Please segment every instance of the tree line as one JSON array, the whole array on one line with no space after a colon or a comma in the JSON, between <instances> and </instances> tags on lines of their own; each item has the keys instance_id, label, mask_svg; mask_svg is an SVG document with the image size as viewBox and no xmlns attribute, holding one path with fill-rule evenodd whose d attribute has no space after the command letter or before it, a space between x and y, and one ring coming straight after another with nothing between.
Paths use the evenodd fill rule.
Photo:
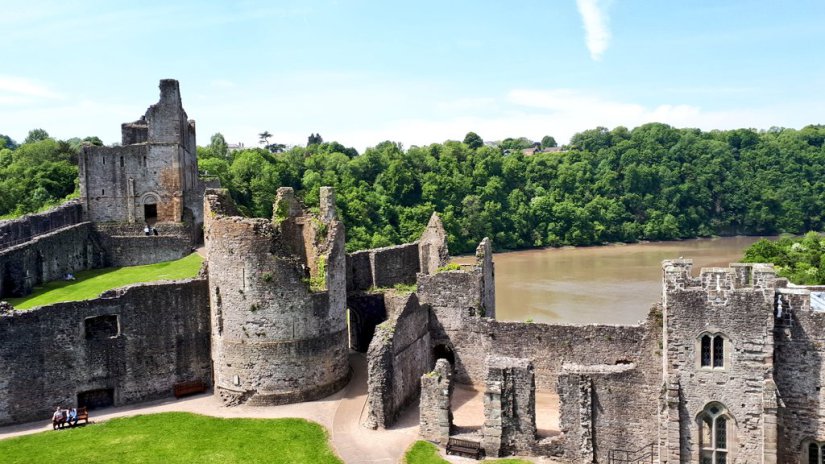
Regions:
<instances>
[{"instance_id":1,"label":"tree line","mask_svg":"<svg viewBox=\"0 0 825 464\"><path fill-rule=\"evenodd\" d=\"M404 148L398 143L382 142L360 154L335 142L311 143L276 153L261 148L229 152L213 144L199 149L200 169L218 177L247 214L270 217L272 199L278 186L292 186L309 205L318 204L318 186L329 185L336 187L338 208L348 229L348 250L389 245L417 239L432 211L440 212L449 236L451 252L469 253L485 235L500 249L677 239L711 235L800 233L822 229L825 200L825 126L808 126L800 130L791 129L707 131L676 128L653 122L633 129L601 127L576 134L562 151L525 156L519 148L535 145L528 138L508 139L494 146L482 143L478 134L467 134L465 140ZM552 137L546 137L541 146L556 146Z\"/></svg>"},{"instance_id":2,"label":"tree line","mask_svg":"<svg viewBox=\"0 0 825 464\"><path fill-rule=\"evenodd\" d=\"M274 195L279 186L292 186L309 206L318 206L318 187L328 185L336 187L338 209L347 227L348 251L384 246L417 239L433 210L441 214L453 253L471 252L485 235L491 238L498 249L677 239L711 235L800 233L822 229L825 206L825 125L793 129L706 131L676 128L653 122L633 129L601 127L576 134L560 151L540 152L527 157L520 149L531 146L552 147L557 144L549 135L537 144L523 137L507 139L497 144L485 144L479 134L469 133L463 140L408 147L387 140L361 153L335 142L324 142L319 133L310 135L307 146L289 147L269 141L271 133L260 134L265 147L231 151L220 134L214 135L207 146L197 148L200 171L219 178L246 215L271 217ZM0 135L0 215L25 213L60 200L75 192L77 148L84 143L97 143L96 138L56 141L41 134L19 145Z\"/></svg>"}]
</instances>

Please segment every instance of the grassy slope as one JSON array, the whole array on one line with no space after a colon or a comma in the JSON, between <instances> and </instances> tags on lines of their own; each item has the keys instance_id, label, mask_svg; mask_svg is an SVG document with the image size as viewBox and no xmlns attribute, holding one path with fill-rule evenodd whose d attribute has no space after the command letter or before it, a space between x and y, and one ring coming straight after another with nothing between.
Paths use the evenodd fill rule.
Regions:
<instances>
[{"instance_id":1,"label":"grassy slope","mask_svg":"<svg viewBox=\"0 0 825 464\"><path fill-rule=\"evenodd\" d=\"M51 431L0 441L0 460L4 463L90 462L97 463L125 463L148 462L177 463L296 463L341 464L341 460L337 458L328 443L326 432L320 425L301 419L229 419L215 418L186 413L162 413L115 419L99 424L59 431Z\"/></svg>"},{"instance_id":2,"label":"grassy slope","mask_svg":"<svg viewBox=\"0 0 825 464\"><path fill-rule=\"evenodd\" d=\"M117 268L96 269L77 273L75 281L51 281L40 287L36 287L33 293L27 297L7 299L18 309L26 309L58 302L75 301L94 298L104 291L134 283L164 280L173 280L196 277L203 260L198 254L194 253L179 260L148 265Z\"/></svg>"},{"instance_id":3,"label":"grassy slope","mask_svg":"<svg viewBox=\"0 0 825 464\"><path fill-rule=\"evenodd\" d=\"M449 464L449 462L441 458L438 453L438 448L432 443L424 441L416 441L409 449L405 455L404 460L405 464ZM532 464L528 461L519 459L503 459L499 460L487 460L483 461L499 464Z\"/></svg>"}]
</instances>

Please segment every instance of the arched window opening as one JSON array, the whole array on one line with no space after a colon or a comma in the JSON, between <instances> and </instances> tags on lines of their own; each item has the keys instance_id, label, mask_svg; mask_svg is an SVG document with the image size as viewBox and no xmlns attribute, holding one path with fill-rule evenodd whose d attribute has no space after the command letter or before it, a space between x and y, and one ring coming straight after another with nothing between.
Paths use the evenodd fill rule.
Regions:
<instances>
[{"instance_id":1,"label":"arched window opening","mask_svg":"<svg viewBox=\"0 0 825 464\"><path fill-rule=\"evenodd\" d=\"M725 341L723 336L719 335L706 335L701 336L700 347L700 367L723 368L724 364Z\"/></svg>"},{"instance_id":2,"label":"arched window opening","mask_svg":"<svg viewBox=\"0 0 825 464\"><path fill-rule=\"evenodd\" d=\"M731 422L724 407L717 403L707 405L701 414L699 423L700 431L699 435L701 455L700 464L727 464L728 460L729 446L729 441Z\"/></svg>"},{"instance_id":3,"label":"arched window opening","mask_svg":"<svg viewBox=\"0 0 825 464\"><path fill-rule=\"evenodd\" d=\"M825 443L819 442L813 442L808 444L808 457L807 464L825 464Z\"/></svg>"}]
</instances>

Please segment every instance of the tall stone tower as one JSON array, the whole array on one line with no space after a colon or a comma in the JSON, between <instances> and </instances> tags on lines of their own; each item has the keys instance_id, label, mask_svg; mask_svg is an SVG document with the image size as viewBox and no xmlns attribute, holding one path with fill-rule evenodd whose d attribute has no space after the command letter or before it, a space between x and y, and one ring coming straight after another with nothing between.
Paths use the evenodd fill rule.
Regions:
<instances>
[{"instance_id":1,"label":"tall stone tower","mask_svg":"<svg viewBox=\"0 0 825 464\"><path fill-rule=\"evenodd\" d=\"M196 152L195 123L188 119L182 105L178 80L166 79L160 81L160 101L149 107L145 115L135 122L122 124L122 146L116 147L85 146L79 160L80 195L86 217L95 222L144 223L190 221L194 226L202 223L202 189L199 184Z\"/></svg>"},{"instance_id":2,"label":"tall stone tower","mask_svg":"<svg viewBox=\"0 0 825 464\"><path fill-rule=\"evenodd\" d=\"M732 264L727 268L703 268L699 278L692 277L692 260L679 259L663 261L663 308L664 312L663 369L665 392L665 404L662 416L660 446L667 451L660 460L667 463L692 462L750 462L768 464L777 462L777 395L774 380L774 301L776 278L774 267L764 264Z\"/></svg>"},{"instance_id":3,"label":"tall stone tower","mask_svg":"<svg viewBox=\"0 0 825 464\"><path fill-rule=\"evenodd\" d=\"M332 188L324 187L321 191L320 215L311 214L297 201L291 188L279 188L272 220L240 217L225 190L208 190L205 199L205 241L209 257L209 281L212 322L212 351L215 393L227 404L274 405L312 400L331 394L344 386L349 379L348 342L345 314L346 304L346 262L344 225L337 219Z\"/></svg>"}]
</instances>

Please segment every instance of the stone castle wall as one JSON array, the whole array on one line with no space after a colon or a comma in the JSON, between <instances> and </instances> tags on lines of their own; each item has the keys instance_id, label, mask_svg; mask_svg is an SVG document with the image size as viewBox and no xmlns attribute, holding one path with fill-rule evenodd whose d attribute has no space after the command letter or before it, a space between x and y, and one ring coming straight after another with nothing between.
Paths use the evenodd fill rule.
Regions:
<instances>
[{"instance_id":1,"label":"stone castle wall","mask_svg":"<svg viewBox=\"0 0 825 464\"><path fill-rule=\"evenodd\" d=\"M309 214L295 199L291 188L280 188L271 220L238 217L226 190L209 190L205 200L206 219L205 236L209 259L215 392L228 404L278 404L312 400L328 395L344 386L349 378L346 319L346 279L343 225L324 210L320 218ZM331 189L322 190L322 197L332 195Z\"/></svg>"},{"instance_id":2,"label":"stone castle wall","mask_svg":"<svg viewBox=\"0 0 825 464\"><path fill-rule=\"evenodd\" d=\"M39 235L24 243L0 251L0 297L16 297L28 295L34 287L48 281L62 279L66 274L105 266L105 256L100 242L91 223L85 222Z\"/></svg>"},{"instance_id":3,"label":"stone castle wall","mask_svg":"<svg viewBox=\"0 0 825 464\"><path fill-rule=\"evenodd\" d=\"M489 246L482 243L478 255L478 265L463 270L439 272L431 275L418 275L418 294L422 303L430 306L433 316L431 322L432 344L448 346L455 354L455 382L483 386L487 374L486 357L491 354L515 358L525 358L533 361L537 388L556 392L556 381L564 363L597 364L633 363L644 368L648 376L657 377L661 371L659 363L651 360L658 358L661 319L654 309L647 323L635 326L597 325L575 325L505 322L483 317L489 311L495 313L492 275L487 258Z\"/></svg>"},{"instance_id":4,"label":"stone castle wall","mask_svg":"<svg viewBox=\"0 0 825 464\"><path fill-rule=\"evenodd\" d=\"M451 402L453 389L452 374L452 368L447 360L442 358L436 361L435 368L421 377L420 416L420 435L423 439L446 446L449 438L453 423L453 416L451 408Z\"/></svg>"},{"instance_id":5,"label":"stone castle wall","mask_svg":"<svg viewBox=\"0 0 825 464\"><path fill-rule=\"evenodd\" d=\"M482 429L482 444L487 456L494 457L516 454L526 455L532 453L536 440L536 412L534 370L530 360L497 356L489 356L486 362L488 369L484 399L484 413L485 419Z\"/></svg>"},{"instance_id":6,"label":"stone castle wall","mask_svg":"<svg viewBox=\"0 0 825 464\"><path fill-rule=\"evenodd\" d=\"M498 321L489 319L467 319L463 330L453 333L450 338L455 353L456 367L455 379L461 383L483 385L487 373L486 356L492 354L509 357L530 359L534 364L537 388L556 393L557 379L565 363L582 364L606 364L611 365L633 363L645 369L650 378L659 384L661 368L657 358L659 329L654 326L655 316L651 322L635 326L597 325L565 325Z\"/></svg>"},{"instance_id":7,"label":"stone castle wall","mask_svg":"<svg viewBox=\"0 0 825 464\"><path fill-rule=\"evenodd\" d=\"M431 351L429 331L429 312L426 307L420 306L416 294L389 292L383 296L390 315L387 321L378 326L367 353L368 363L368 387L365 426L371 428L385 428L393 424L403 409L408 406L420 395L420 377L431 369Z\"/></svg>"},{"instance_id":8,"label":"stone castle wall","mask_svg":"<svg viewBox=\"0 0 825 464\"><path fill-rule=\"evenodd\" d=\"M157 223L154 228L158 231L158 235L145 236L142 224L99 223L94 225L105 254L105 265L113 267L143 265L179 259L191 253L194 242L192 228L189 224L181 223Z\"/></svg>"},{"instance_id":9,"label":"stone castle wall","mask_svg":"<svg viewBox=\"0 0 825 464\"><path fill-rule=\"evenodd\" d=\"M778 462L809 462L808 445L812 442L821 442L825 434L825 393L821 388L825 383L825 313L813 311L810 305L810 288L777 288L777 326L774 333L775 359L775 381L784 407L778 409Z\"/></svg>"},{"instance_id":10,"label":"stone castle wall","mask_svg":"<svg viewBox=\"0 0 825 464\"><path fill-rule=\"evenodd\" d=\"M395 246L360 251L347 255L347 291L353 292L384 288L391 288L397 284L416 284L417 273L432 274L440 267L445 265L449 259L446 234L439 216L433 213L422 235L418 241Z\"/></svg>"},{"instance_id":11,"label":"stone castle wall","mask_svg":"<svg viewBox=\"0 0 825 464\"><path fill-rule=\"evenodd\" d=\"M72 200L42 213L24 215L16 219L0 221L0 250L21 244L37 236L46 234L61 228L77 224L83 221L82 204L77 200Z\"/></svg>"},{"instance_id":12,"label":"stone castle wall","mask_svg":"<svg viewBox=\"0 0 825 464\"><path fill-rule=\"evenodd\" d=\"M397 284L415 284L417 274L420 270L419 261L419 249L418 242L401 245L368 250L352 253L347 260L348 268L347 291L362 291L374 288L390 288Z\"/></svg>"},{"instance_id":13,"label":"stone castle wall","mask_svg":"<svg viewBox=\"0 0 825 464\"><path fill-rule=\"evenodd\" d=\"M136 224L95 224L84 222L54 230L34 237L27 241L0 251L0 297L16 297L28 295L34 287L50 281L62 279L66 274L96 268L140 265L180 259L192 252L192 233L189 226L179 223L158 224L159 236L145 236L142 227Z\"/></svg>"},{"instance_id":14,"label":"stone castle wall","mask_svg":"<svg viewBox=\"0 0 825 464\"><path fill-rule=\"evenodd\" d=\"M210 383L208 290L206 279L200 279L135 285L111 291L96 299L61 303L28 310L0 314L0 370L3 374L0 379L0 425L48 419L56 406L75 406L84 392L109 389L115 406L171 396L174 383L196 379Z\"/></svg>"},{"instance_id":15,"label":"stone castle wall","mask_svg":"<svg viewBox=\"0 0 825 464\"><path fill-rule=\"evenodd\" d=\"M607 462L611 450L625 450L632 453L618 457L644 456L649 459L637 462L648 462L651 457L657 457L656 439L658 432L658 399L661 387L632 363L613 365L595 365L565 364L558 382L560 410L560 427L564 437L562 445L565 459L571 462Z\"/></svg>"}]
</instances>

